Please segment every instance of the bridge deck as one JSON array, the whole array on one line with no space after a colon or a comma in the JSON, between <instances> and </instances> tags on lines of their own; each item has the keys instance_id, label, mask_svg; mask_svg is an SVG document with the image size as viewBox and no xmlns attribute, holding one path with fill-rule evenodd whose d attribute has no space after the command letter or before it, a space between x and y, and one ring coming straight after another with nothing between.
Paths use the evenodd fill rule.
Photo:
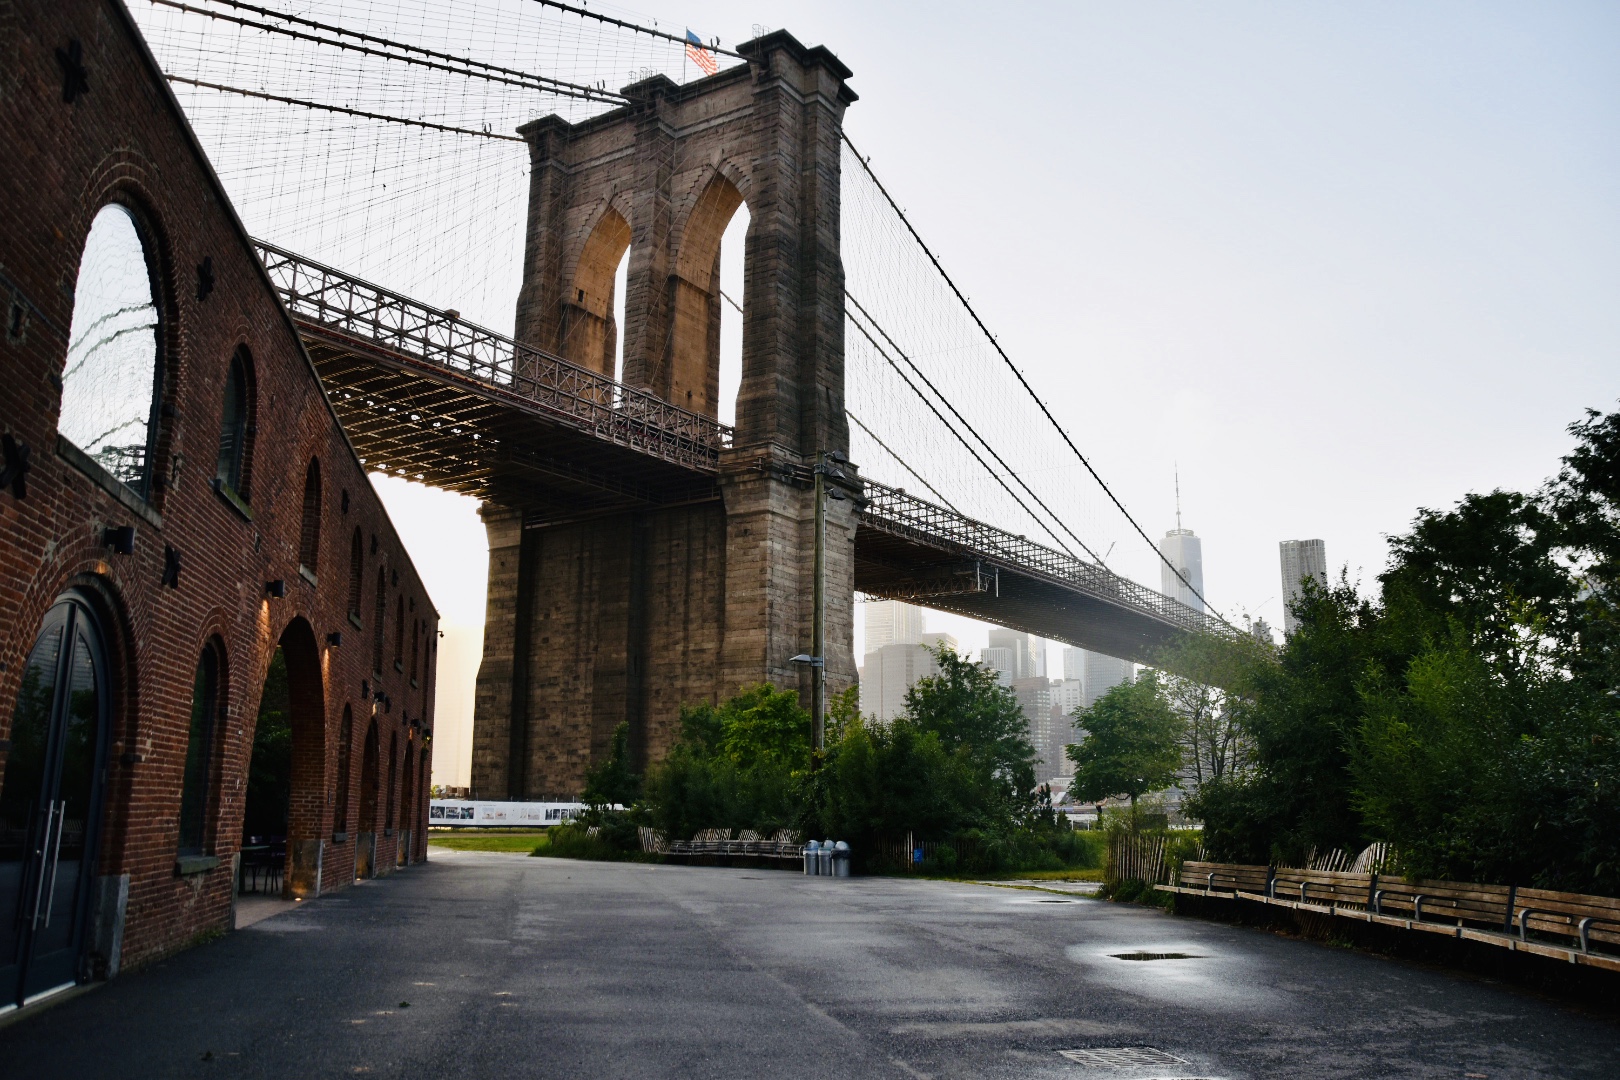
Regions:
<instances>
[{"instance_id":1,"label":"bridge deck","mask_svg":"<svg viewBox=\"0 0 1620 1080\"><path fill-rule=\"evenodd\" d=\"M259 241L266 268L296 323L342 423L367 466L489 500L511 491L531 503L548 496L571 509L621 503L655 504L714 495L720 450L730 442L731 428L589 370L383 288Z\"/></svg>"},{"instance_id":2,"label":"bridge deck","mask_svg":"<svg viewBox=\"0 0 1620 1080\"><path fill-rule=\"evenodd\" d=\"M733 435L726 425L400 295L259 240L260 253L305 342L341 421L365 464L428 484L528 508L537 516L718 498L719 457ZM1237 634L1232 627L1111 572L873 481L867 481L856 539L855 587L864 593L915 602L1143 663L1155 663L1164 646L1189 633Z\"/></svg>"}]
</instances>

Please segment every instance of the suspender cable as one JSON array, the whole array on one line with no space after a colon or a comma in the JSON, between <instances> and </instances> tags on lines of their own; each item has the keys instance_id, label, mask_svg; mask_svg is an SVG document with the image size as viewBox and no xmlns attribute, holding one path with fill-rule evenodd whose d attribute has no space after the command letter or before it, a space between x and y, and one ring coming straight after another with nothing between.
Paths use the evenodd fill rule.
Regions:
<instances>
[{"instance_id":1,"label":"suspender cable","mask_svg":"<svg viewBox=\"0 0 1620 1080\"><path fill-rule=\"evenodd\" d=\"M993 336L912 224L846 134L841 132L842 139L907 230L977 326L1060 437L1136 532L1155 552L1163 564L1169 568L1178 580L1229 628L1235 629L1202 595L1170 560L1162 552L1126 509L1058 422Z\"/></svg>"},{"instance_id":2,"label":"suspender cable","mask_svg":"<svg viewBox=\"0 0 1620 1080\"><path fill-rule=\"evenodd\" d=\"M684 45L694 44L686 38L600 14L581 7L553 0L533 0L544 6L568 12L607 24L675 42ZM740 59L747 60L746 56L738 52L707 43L700 46L711 52L720 53Z\"/></svg>"},{"instance_id":3,"label":"suspender cable","mask_svg":"<svg viewBox=\"0 0 1620 1080\"><path fill-rule=\"evenodd\" d=\"M1078 559L1062 540L1039 516L1035 515L967 440L937 409L927 395L922 392L904 371L890 356L858 319L852 317L848 319L872 345L908 386L926 405L943 426L947 428L968 451L983 470L1003 488L1006 492L1051 538L1070 558Z\"/></svg>"},{"instance_id":4,"label":"suspender cable","mask_svg":"<svg viewBox=\"0 0 1620 1080\"><path fill-rule=\"evenodd\" d=\"M1011 468L922 371L900 348L893 339L858 301L846 290L846 297L885 339L889 344L951 413L1036 503L1065 532L1099 565L1104 565L1100 559L1029 486L1019 474ZM1020 504L1028 512L1028 507L1020 499Z\"/></svg>"},{"instance_id":5,"label":"suspender cable","mask_svg":"<svg viewBox=\"0 0 1620 1080\"><path fill-rule=\"evenodd\" d=\"M846 409L847 417L919 482L949 509L963 517L967 517L926 479L906 462L866 425L860 419L854 412Z\"/></svg>"},{"instance_id":6,"label":"suspender cable","mask_svg":"<svg viewBox=\"0 0 1620 1080\"><path fill-rule=\"evenodd\" d=\"M198 80L165 73L165 77L169 82L181 83L239 95L317 110L450 133L521 143L525 141L521 137L446 125L314 102Z\"/></svg>"},{"instance_id":7,"label":"suspender cable","mask_svg":"<svg viewBox=\"0 0 1620 1080\"><path fill-rule=\"evenodd\" d=\"M411 45L283 13L234 0L212 0L217 3L385 47L379 48L323 37L286 27L230 15L174 0L148 0L153 4L207 17L211 19L343 50L488 81L614 105L626 104L629 100L618 93ZM399 55L400 51L418 55Z\"/></svg>"}]
</instances>

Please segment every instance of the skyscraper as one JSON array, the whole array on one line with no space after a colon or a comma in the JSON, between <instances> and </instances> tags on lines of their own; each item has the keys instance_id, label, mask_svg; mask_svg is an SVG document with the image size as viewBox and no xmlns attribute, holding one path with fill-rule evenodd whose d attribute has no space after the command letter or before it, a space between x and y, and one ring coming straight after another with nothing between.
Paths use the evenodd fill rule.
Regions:
<instances>
[{"instance_id":1,"label":"skyscraper","mask_svg":"<svg viewBox=\"0 0 1620 1080\"><path fill-rule=\"evenodd\" d=\"M956 648L956 640L948 634L924 634L923 609L902 602L885 600L868 602L865 606L866 649L860 677L860 713L887 721L903 712L906 692L921 678L938 673L938 663L925 646L943 644Z\"/></svg>"},{"instance_id":2,"label":"skyscraper","mask_svg":"<svg viewBox=\"0 0 1620 1080\"><path fill-rule=\"evenodd\" d=\"M1200 540L1191 529L1177 528L1167 532L1157 546L1165 561L1161 563L1161 593L1201 612L1205 610L1203 598L1204 588Z\"/></svg>"},{"instance_id":3,"label":"skyscraper","mask_svg":"<svg viewBox=\"0 0 1620 1080\"><path fill-rule=\"evenodd\" d=\"M1285 608L1285 633L1292 634L1299 624L1292 610L1293 604L1303 593L1303 579L1312 578L1325 588L1327 584L1327 566L1324 541L1320 539L1282 541L1279 545L1282 583Z\"/></svg>"},{"instance_id":4,"label":"skyscraper","mask_svg":"<svg viewBox=\"0 0 1620 1080\"><path fill-rule=\"evenodd\" d=\"M1135 666L1132 662L1094 652L1086 651L1085 658L1084 694L1083 704L1087 709L1114 686L1135 681Z\"/></svg>"},{"instance_id":5,"label":"skyscraper","mask_svg":"<svg viewBox=\"0 0 1620 1080\"><path fill-rule=\"evenodd\" d=\"M889 644L920 644L924 630L923 610L916 606L893 600L873 600L865 603L865 651L870 654Z\"/></svg>"},{"instance_id":6,"label":"skyscraper","mask_svg":"<svg viewBox=\"0 0 1620 1080\"><path fill-rule=\"evenodd\" d=\"M1037 669L1035 638L1031 634L993 626L988 632L990 650L1005 649L1011 654L1008 666L1004 669L997 664L998 670L1007 670L1014 680L1032 677L1039 673Z\"/></svg>"}]
</instances>

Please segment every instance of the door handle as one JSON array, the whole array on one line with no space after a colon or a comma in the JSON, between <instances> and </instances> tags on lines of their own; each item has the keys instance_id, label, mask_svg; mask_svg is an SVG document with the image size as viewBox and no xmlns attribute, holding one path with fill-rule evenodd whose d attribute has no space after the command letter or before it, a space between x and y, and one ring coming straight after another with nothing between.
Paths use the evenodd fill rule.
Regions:
<instances>
[{"instance_id":1,"label":"door handle","mask_svg":"<svg viewBox=\"0 0 1620 1080\"><path fill-rule=\"evenodd\" d=\"M39 848L35 853L39 861L37 870L36 889L30 917L30 929L37 929L39 924L40 910L46 874L45 853L51 848L51 832L54 820L56 803L54 799L47 804L46 829Z\"/></svg>"},{"instance_id":2,"label":"door handle","mask_svg":"<svg viewBox=\"0 0 1620 1080\"><path fill-rule=\"evenodd\" d=\"M55 841L50 858L49 882L45 889L45 901L44 926L48 929L54 904L54 889L59 861L59 852L65 825L66 799L60 803L57 813L57 824Z\"/></svg>"}]
</instances>

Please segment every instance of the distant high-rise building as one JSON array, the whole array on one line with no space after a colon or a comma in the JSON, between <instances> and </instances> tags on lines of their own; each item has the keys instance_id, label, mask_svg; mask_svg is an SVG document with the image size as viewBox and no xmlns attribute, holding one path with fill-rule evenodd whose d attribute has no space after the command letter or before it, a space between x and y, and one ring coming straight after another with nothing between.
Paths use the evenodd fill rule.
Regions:
<instances>
[{"instance_id":1,"label":"distant high-rise building","mask_svg":"<svg viewBox=\"0 0 1620 1080\"><path fill-rule=\"evenodd\" d=\"M1079 681L1084 679L1086 650L1070 646L1062 649L1062 678L1066 681Z\"/></svg>"},{"instance_id":2,"label":"distant high-rise building","mask_svg":"<svg viewBox=\"0 0 1620 1080\"><path fill-rule=\"evenodd\" d=\"M1167 532L1157 547L1161 555L1161 593L1201 612L1205 610L1201 547L1201 542L1192 530L1182 527L1179 493L1179 470L1177 470L1175 483L1176 499L1176 528Z\"/></svg>"},{"instance_id":3,"label":"distant high-rise building","mask_svg":"<svg viewBox=\"0 0 1620 1080\"><path fill-rule=\"evenodd\" d=\"M1167 532L1158 545L1164 560L1161 564L1161 593L1201 612L1205 610L1201 549L1201 542L1191 529L1178 528Z\"/></svg>"},{"instance_id":4,"label":"distant high-rise building","mask_svg":"<svg viewBox=\"0 0 1620 1080\"><path fill-rule=\"evenodd\" d=\"M1085 667L1083 707L1088 708L1115 686L1135 680L1135 665L1131 662L1087 650Z\"/></svg>"},{"instance_id":5,"label":"distant high-rise building","mask_svg":"<svg viewBox=\"0 0 1620 1080\"><path fill-rule=\"evenodd\" d=\"M959 651L959 644L957 639L951 634L940 632L922 633L920 640L920 644L932 650L937 650L943 647L955 652Z\"/></svg>"},{"instance_id":6,"label":"distant high-rise building","mask_svg":"<svg viewBox=\"0 0 1620 1080\"><path fill-rule=\"evenodd\" d=\"M924 631L923 610L916 606L893 600L874 600L865 603L865 652L872 653L889 644L920 644Z\"/></svg>"},{"instance_id":7,"label":"distant high-rise building","mask_svg":"<svg viewBox=\"0 0 1620 1080\"><path fill-rule=\"evenodd\" d=\"M904 713L906 694L920 679L937 674L939 670L936 658L922 644L888 644L875 651L867 653L860 680L860 712L886 722Z\"/></svg>"},{"instance_id":8,"label":"distant high-rise building","mask_svg":"<svg viewBox=\"0 0 1620 1080\"><path fill-rule=\"evenodd\" d=\"M1057 775L1062 753L1057 736L1058 724L1053 714L1051 683L1043 677L1032 676L1015 680L1011 687L1027 723L1030 742L1037 755L1037 779L1043 782Z\"/></svg>"},{"instance_id":9,"label":"distant high-rise building","mask_svg":"<svg viewBox=\"0 0 1620 1080\"><path fill-rule=\"evenodd\" d=\"M1291 609L1303 592L1303 581L1307 578L1314 579L1325 588L1327 584L1327 565L1324 540L1319 539L1282 541L1279 545L1285 613L1285 633L1291 634L1297 629L1298 621Z\"/></svg>"},{"instance_id":10,"label":"distant high-rise building","mask_svg":"<svg viewBox=\"0 0 1620 1080\"><path fill-rule=\"evenodd\" d=\"M998 670L1008 670L1014 680L1033 677L1037 674L1035 637L1030 634L999 627L992 627L989 632L989 649L1007 649L1010 654L1010 663L1004 668L998 666Z\"/></svg>"},{"instance_id":11,"label":"distant high-rise building","mask_svg":"<svg viewBox=\"0 0 1620 1080\"><path fill-rule=\"evenodd\" d=\"M1015 665L1014 650L1003 647L991 647L981 650L980 661L983 665L997 672L1001 685L1010 686L1015 677Z\"/></svg>"}]
</instances>

